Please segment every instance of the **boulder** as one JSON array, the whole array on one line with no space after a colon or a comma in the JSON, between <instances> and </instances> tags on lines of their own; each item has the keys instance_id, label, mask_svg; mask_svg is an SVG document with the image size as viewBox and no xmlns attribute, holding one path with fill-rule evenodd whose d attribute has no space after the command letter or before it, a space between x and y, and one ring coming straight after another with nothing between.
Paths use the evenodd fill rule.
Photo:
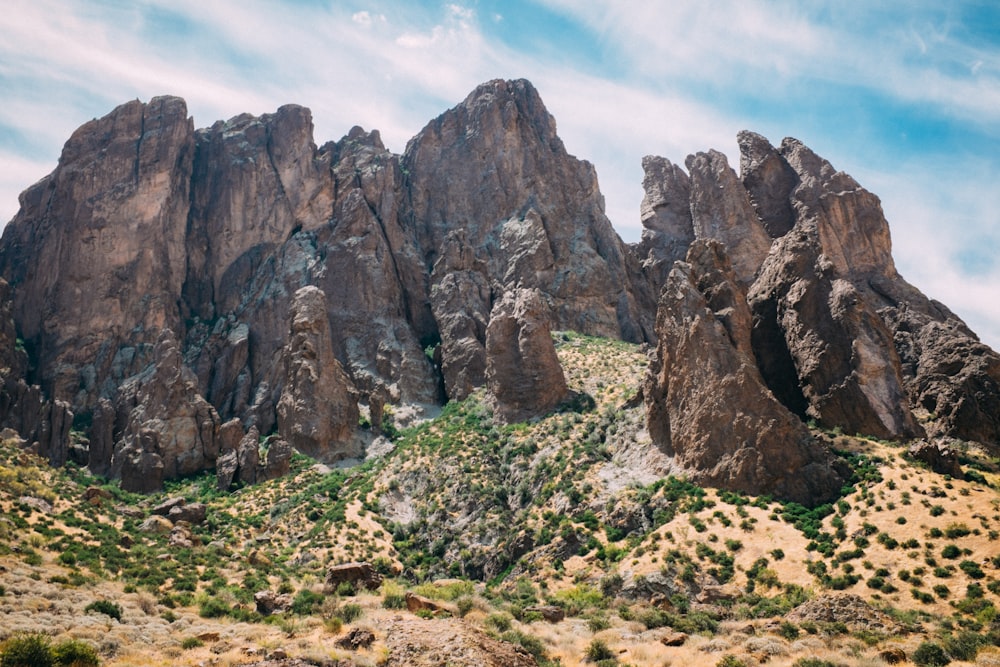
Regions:
<instances>
[{"instance_id":1,"label":"boulder","mask_svg":"<svg viewBox=\"0 0 1000 667\"><path fill-rule=\"evenodd\" d=\"M873 608L856 594L832 593L819 595L797 607L786 615L787 620L798 623L806 622L843 623L853 632L860 631L879 631L889 634L893 634L899 631L897 624L884 613Z\"/></svg>"},{"instance_id":2,"label":"boulder","mask_svg":"<svg viewBox=\"0 0 1000 667\"><path fill-rule=\"evenodd\" d=\"M264 616L268 616L276 612L280 612L285 611L291 607L293 601L291 596L287 594L279 594L270 590L263 590L255 593L253 597L257 611Z\"/></svg>"},{"instance_id":3,"label":"boulder","mask_svg":"<svg viewBox=\"0 0 1000 667\"><path fill-rule=\"evenodd\" d=\"M494 405L496 414L502 422L516 422L547 414L569 397L569 391L551 335L548 310L539 290L519 289L507 293L493 308L486 334L487 388Z\"/></svg>"},{"instance_id":4,"label":"boulder","mask_svg":"<svg viewBox=\"0 0 1000 667\"><path fill-rule=\"evenodd\" d=\"M954 478L962 479L964 475L959 460L958 452L946 443L940 440L933 441L921 440L910 445L907 454L912 458L927 464L933 471L942 474L949 475Z\"/></svg>"},{"instance_id":5,"label":"boulder","mask_svg":"<svg viewBox=\"0 0 1000 667\"><path fill-rule=\"evenodd\" d=\"M371 630L364 628L355 628L350 631L342 638L335 643L341 647L352 651L356 651L369 648L375 640L375 635Z\"/></svg>"},{"instance_id":6,"label":"boulder","mask_svg":"<svg viewBox=\"0 0 1000 667\"><path fill-rule=\"evenodd\" d=\"M411 592L407 592L405 596L405 600L408 611L412 612L423 611L427 611L435 613L443 612L454 615L454 610L452 606L446 604Z\"/></svg>"},{"instance_id":7,"label":"boulder","mask_svg":"<svg viewBox=\"0 0 1000 667\"><path fill-rule=\"evenodd\" d=\"M327 594L335 593L339 584L348 582L357 586L362 586L369 590L376 590L382 583L382 575L378 573L370 563L364 562L351 562L342 564L330 566L327 571L324 589Z\"/></svg>"},{"instance_id":8,"label":"boulder","mask_svg":"<svg viewBox=\"0 0 1000 667\"><path fill-rule=\"evenodd\" d=\"M152 514L162 516L169 516L171 510L184 506L186 503L186 499L178 496L179 497L170 497L155 506L150 510Z\"/></svg>"},{"instance_id":9,"label":"boulder","mask_svg":"<svg viewBox=\"0 0 1000 667\"><path fill-rule=\"evenodd\" d=\"M207 507L204 503L197 502L176 506L170 509L167 516L171 521L176 522L183 521L196 525L204 522L207 514Z\"/></svg>"},{"instance_id":10,"label":"boulder","mask_svg":"<svg viewBox=\"0 0 1000 667\"><path fill-rule=\"evenodd\" d=\"M565 620L565 610L560 607L552 605L534 605L523 608L525 613L537 613L546 621L552 623L557 623Z\"/></svg>"}]
</instances>

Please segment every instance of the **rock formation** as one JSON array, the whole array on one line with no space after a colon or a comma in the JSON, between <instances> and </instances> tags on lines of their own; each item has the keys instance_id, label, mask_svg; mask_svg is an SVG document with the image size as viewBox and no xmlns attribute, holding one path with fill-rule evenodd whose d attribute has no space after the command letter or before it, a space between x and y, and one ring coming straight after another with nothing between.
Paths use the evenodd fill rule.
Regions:
<instances>
[{"instance_id":1,"label":"rock formation","mask_svg":"<svg viewBox=\"0 0 1000 667\"><path fill-rule=\"evenodd\" d=\"M515 422L546 414L551 411L568 397L569 391L550 332L548 309L538 289L520 289L508 293L493 307L486 335L487 389L493 401L497 416L504 422Z\"/></svg>"},{"instance_id":2,"label":"rock formation","mask_svg":"<svg viewBox=\"0 0 1000 667\"><path fill-rule=\"evenodd\" d=\"M676 263L661 294L657 320L658 349L646 392L650 435L665 452L674 456L696 482L757 494L763 493L810 504L834 497L844 482L829 453L813 441L804 423L783 406L766 387L753 357L750 338L751 318L744 292L720 242L700 240L691 245L687 262Z\"/></svg>"},{"instance_id":3,"label":"rock formation","mask_svg":"<svg viewBox=\"0 0 1000 667\"><path fill-rule=\"evenodd\" d=\"M755 132L739 133L741 175L737 179L721 154L711 151L687 158L690 178L663 158L647 157L641 253L648 278L656 286L663 285L667 257L677 257L685 247L688 219L682 200L688 192L692 239L715 239L724 244L741 283L747 286L753 317L752 349L766 385L780 402L800 417L852 432L891 438L909 438L923 433L912 412L918 409L929 413L928 432L995 444L1000 443L1000 356L985 346L948 308L927 298L897 274L892 258L889 229L877 197L795 139L785 139L777 149Z\"/></svg>"},{"instance_id":4,"label":"rock formation","mask_svg":"<svg viewBox=\"0 0 1000 667\"><path fill-rule=\"evenodd\" d=\"M297 450L307 455L327 461L356 457L362 453L362 444L356 433L360 415L355 389L339 362L333 355L331 331L326 311L326 295L316 286L305 286L295 293L290 314L290 337L284 351L286 372L283 392L277 407L279 434Z\"/></svg>"},{"instance_id":5,"label":"rock formation","mask_svg":"<svg viewBox=\"0 0 1000 667\"><path fill-rule=\"evenodd\" d=\"M656 295L693 243L713 239L724 246L736 282L689 256L698 293L725 331L739 363L755 358L766 387L792 414L886 438L918 434L911 409L927 412L927 433L1000 444L1000 360L955 315L902 280L892 264L889 230L876 197L793 138L776 148L758 134L740 133L740 175L714 150L688 157L686 172L663 158L644 159L643 242L635 249L622 243L607 219L593 166L568 154L537 91L526 81L496 81L478 86L466 99L427 124L398 156L385 148L377 132L355 127L342 139L316 146L309 109L291 104L257 117L246 113L195 131L183 100L171 96L128 102L72 134L54 171L21 194L19 211L0 239L0 276L13 287L0 289L0 421L57 466L72 456L98 474L125 476L128 488L151 490L167 478L220 465L220 485L263 479L286 469L292 447L331 458L358 455L358 403L377 419L385 405L411 405L417 413L492 383L492 395L516 417L525 375L499 369L499 358L515 347L489 344L489 331L504 296L531 289L544 306L548 327L655 344ZM315 289L302 325L288 326L301 288ZM532 389L538 399L564 393L558 382ZM745 312L753 312L753 337L743 337ZM741 292L751 294L751 311L735 306ZM73 423L87 435L70 442Z\"/></svg>"}]
</instances>

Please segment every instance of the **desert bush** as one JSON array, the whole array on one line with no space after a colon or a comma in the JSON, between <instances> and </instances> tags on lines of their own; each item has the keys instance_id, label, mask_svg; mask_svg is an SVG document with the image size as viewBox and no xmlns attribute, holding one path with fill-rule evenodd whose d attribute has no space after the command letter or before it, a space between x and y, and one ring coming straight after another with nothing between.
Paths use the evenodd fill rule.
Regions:
<instances>
[{"instance_id":1,"label":"desert bush","mask_svg":"<svg viewBox=\"0 0 1000 667\"><path fill-rule=\"evenodd\" d=\"M104 614L116 620L121 620L122 612L121 606L109 600L97 600L87 605L84 609L85 612L93 611L99 613Z\"/></svg>"},{"instance_id":2,"label":"desert bush","mask_svg":"<svg viewBox=\"0 0 1000 667\"><path fill-rule=\"evenodd\" d=\"M85 641L69 639L59 642L52 649L54 664L63 667L97 667L100 663L96 649Z\"/></svg>"},{"instance_id":3,"label":"desert bush","mask_svg":"<svg viewBox=\"0 0 1000 667\"><path fill-rule=\"evenodd\" d=\"M912 653L911 660L919 667L942 667L949 664L951 660L941 646L933 642L925 641Z\"/></svg>"},{"instance_id":4,"label":"desert bush","mask_svg":"<svg viewBox=\"0 0 1000 667\"><path fill-rule=\"evenodd\" d=\"M326 598L323 594L312 591L308 589L302 589L295 595L290 609L292 613L302 616L313 614L323 602Z\"/></svg>"},{"instance_id":5,"label":"desert bush","mask_svg":"<svg viewBox=\"0 0 1000 667\"><path fill-rule=\"evenodd\" d=\"M197 637L191 636L184 638L181 643L181 649L188 650L200 647L204 645L204 642Z\"/></svg>"},{"instance_id":6,"label":"desert bush","mask_svg":"<svg viewBox=\"0 0 1000 667\"><path fill-rule=\"evenodd\" d=\"M345 623L350 623L361 617L363 613L363 608L358 603L348 603L339 606L334 612L334 615L339 618Z\"/></svg>"},{"instance_id":7,"label":"desert bush","mask_svg":"<svg viewBox=\"0 0 1000 667\"><path fill-rule=\"evenodd\" d=\"M603 640L595 638L590 642L585 651L585 657L588 662L598 662L604 660L609 660L615 658L615 654Z\"/></svg>"},{"instance_id":8,"label":"desert bush","mask_svg":"<svg viewBox=\"0 0 1000 667\"><path fill-rule=\"evenodd\" d=\"M945 650L950 657L956 660L971 661L975 660L979 650L985 642L985 638L977 633L969 631L965 631L947 638L943 642Z\"/></svg>"},{"instance_id":9,"label":"desert bush","mask_svg":"<svg viewBox=\"0 0 1000 667\"><path fill-rule=\"evenodd\" d=\"M484 621L486 626L500 633L505 633L511 629L511 616L505 613L493 613L486 617Z\"/></svg>"},{"instance_id":10,"label":"desert bush","mask_svg":"<svg viewBox=\"0 0 1000 667\"><path fill-rule=\"evenodd\" d=\"M0 645L0 667L51 667L54 663L50 641L48 637L41 634L33 633L31 634L16 635Z\"/></svg>"}]
</instances>

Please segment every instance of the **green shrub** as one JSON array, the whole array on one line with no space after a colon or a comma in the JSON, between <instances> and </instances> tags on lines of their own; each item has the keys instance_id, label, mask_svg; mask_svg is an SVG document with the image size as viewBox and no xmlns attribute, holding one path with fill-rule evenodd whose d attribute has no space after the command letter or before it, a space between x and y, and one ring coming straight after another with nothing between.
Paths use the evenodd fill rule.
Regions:
<instances>
[{"instance_id":1,"label":"green shrub","mask_svg":"<svg viewBox=\"0 0 1000 667\"><path fill-rule=\"evenodd\" d=\"M511 616L505 613L493 613L486 617L484 624L501 634L507 632L511 629Z\"/></svg>"},{"instance_id":2,"label":"green shrub","mask_svg":"<svg viewBox=\"0 0 1000 667\"><path fill-rule=\"evenodd\" d=\"M92 611L106 615L116 620L121 620L122 608L118 604L108 600L97 600L87 605L84 610L86 613Z\"/></svg>"},{"instance_id":3,"label":"green shrub","mask_svg":"<svg viewBox=\"0 0 1000 667\"><path fill-rule=\"evenodd\" d=\"M808 657L806 658L800 658L793 663L792 667L840 667L838 663L813 657Z\"/></svg>"},{"instance_id":4,"label":"green shrub","mask_svg":"<svg viewBox=\"0 0 1000 667\"><path fill-rule=\"evenodd\" d=\"M980 648L985 642L985 638L977 633L969 631L965 631L944 640L944 648L950 657L956 660L969 661L974 661Z\"/></svg>"},{"instance_id":5,"label":"green shrub","mask_svg":"<svg viewBox=\"0 0 1000 667\"><path fill-rule=\"evenodd\" d=\"M339 606L335 611L334 615L341 619L345 623L350 623L361 617L363 613L363 608L358 603L348 603Z\"/></svg>"},{"instance_id":6,"label":"green shrub","mask_svg":"<svg viewBox=\"0 0 1000 667\"><path fill-rule=\"evenodd\" d=\"M526 634L515 629L505 632L501 637L506 641L520 645L537 659L542 660L545 655L544 645L540 639L531 635Z\"/></svg>"},{"instance_id":7,"label":"green shrub","mask_svg":"<svg viewBox=\"0 0 1000 667\"><path fill-rule=\"evenodd\" d=\"M64 667L97 667L100 663L96 649L86 642L71 639L62 641L55 645L52 650L53 657L55 664Z\"/></svg>"},{"instance_id":8,"label":"green shrub","mask_svg":"<svg viewBox=\"0 0 1000 667\"><path fill-rule=\"evenodd\" d=\"M716 663L716 667L748 667L747 661L734 655L726 655Z\"/></svg>"},{"instance_id":9,"label":"green shrub","mask_svg":"<svg viewBox=\"0 0 1000 667\"><path fill-rule=\"evenodd\" d=\"M941 646L933 642L925 641L912 653L911 660L920 667L942 667L949 664L951 660Z\"/></svg>"},{"instance_id":10,"label":"green shrub","mask_svg":"<svg viewBox=\"0 0 1000 667\"><path fill-rule=\"evenodd\" d=\"M199 604L199 616L206 618L217 618L227 616L231 611L231 607L222 600L216 597L204 597Z\"/></svg>"},{"instance_id":11,"label":"green shrub","mask_svg":"<svg viewBox=\"0 0 1000 667\"><path fill-rule=\"evenodd\" d=\"M302 616L313 614L322 604L325 599L324 595L307 589L303 589L298 592L294 598L290 609L292 613Z\"/></svg>"},{"instance_id":12,"label":"green shrub","mask_svg":"<svg viewBox=\"0 0 1000 667\"><path fill-rule=\"evenodd\" d=\"M585 651L585 658L590 662L598 662L604 660L609 660L615 658L615 654L608 646L605 642L599 639L595 638L589 644Z\"/></svg>"},{"instance_id":13,"label":"green shrub","mask_svg":"<svg viewBox=\"0 0 1000 667\"><path fill-rule=\"evenodd\" d=\"M182 649L188 650L200 647L204 645L204 642L197 637L192 636L190 637L186 637L182 640L181 645Z\"/></svg>"},{"instance_id":14,"label":"green shrub","mask_svg":"<svg viewBox=\"0 0 1000 667\"><path fill-rule=\"evenodd\" d=\"M779 628L779 634L786 639L791 641L799 637L800 631L796 625L787 621L783 621Z\"/></svg>"},{"instance_id":15,"label":"green shrub","mask_svg":"<svg viewBox=\"0 0 1000 667\"><path fill-rule=\"evenodd\" d=\"M54 663L50 641L48 637L41 634L33 633L29 634L16 635L2 644L2 654L0 654L0 667L51 667Z\"/></svg>"}]
</instances>

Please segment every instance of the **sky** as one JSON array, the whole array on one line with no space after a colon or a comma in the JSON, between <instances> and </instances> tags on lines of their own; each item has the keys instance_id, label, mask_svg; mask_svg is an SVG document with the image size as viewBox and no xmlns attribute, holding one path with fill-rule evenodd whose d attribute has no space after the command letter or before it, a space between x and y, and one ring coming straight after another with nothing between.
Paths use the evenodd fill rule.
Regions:
<instances>
[{"instance_id":1,"label":"sky","mask_svg":"<svg viewBox=\"0 0 1000 667\"><path fill-rule=\"evenodd\" d=\"M465 0L426 2L395 0L5 0L0 25L0 225L15 216L18 193L55 168L62 146L76 127L126 101L168 94L184 97L197 128L247 112L261 115L293 101L312 109L317 145L344 136L354 124L380 131L388 148L396 152L431 119L460 102L477 84L496 78L528 78L538 89L569 152L595 164L610 220L626 242L640 240L641 157L655 153L683 166L686 155L715 147L738 169L737 131L750 128L778 144L784 136L796 137L879 196L890 225L897 268L906 279L956 312L991 346L1000 350L1000 6L995 0L819 1L685 0Z\"/></svg>"}]
</instances>

